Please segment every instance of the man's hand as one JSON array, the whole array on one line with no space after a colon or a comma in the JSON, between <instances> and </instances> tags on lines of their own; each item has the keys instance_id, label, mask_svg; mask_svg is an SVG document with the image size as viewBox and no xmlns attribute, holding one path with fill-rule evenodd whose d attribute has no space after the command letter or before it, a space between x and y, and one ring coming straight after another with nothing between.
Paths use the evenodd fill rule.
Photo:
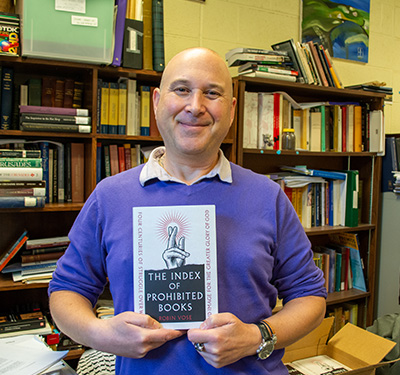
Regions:
<instances>
[{"instance_id":1,"label":"man's hand","mask_svg":"<svg viewBox=\"0 0 400 375\"><path fill-rule=\"evenodd\" d=\"M179 267L185 264L185 260L191 254L185 251L185 237L180 237L178 245L176 242L176 238L178 229L175 225L175 227L168 227L168 242L167 249L164 251L162 256L166 264L168 269L171 269Z\"/></svg>"},{"instance_id":2,"label":"man's hand","mask_svg":"<svg viewBox=\"0 0 400 375\"><path fill-rule=\"evenodd\" d=\"M211 316L201 324L200 329L190 329L187 334L189 340L193 343L204 343L204 351L198 353L209 363L217 369L235 362L247 356L255 355L258 348L261 342L261 334L258 328L255 324L248 324L244 323L232 314L228 313L219 313Z\"/></svg>"},{"instance_id":3,"label":"man's hand","mask_svg":"<svg viewBox=\"0 0 400 375\"><path fill-rule=\"evenodd\" d=\"M161 346L168 341L172 340L184 334L185 332L162 328L161 324L149 316L133 312L125 312L108 319L97 319L96 323L92 326L92 331L94 335L95 349L115 354L121 356L133 358L143 358L148 352Z\"/></svg>"}]
</instances>

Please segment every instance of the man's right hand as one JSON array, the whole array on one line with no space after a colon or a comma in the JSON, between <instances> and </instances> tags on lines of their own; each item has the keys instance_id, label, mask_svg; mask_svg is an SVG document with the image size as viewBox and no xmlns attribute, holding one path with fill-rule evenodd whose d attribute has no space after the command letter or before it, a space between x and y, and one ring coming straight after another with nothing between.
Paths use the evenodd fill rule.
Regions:
<instances>
[{"instance_id":1,"label":"man's right hand","mask_svg":"<svg viewBox=\"0 0 400 375\"><path fill-rule=\"evenodd\" d=\"M121 356L135 358L143 358L148 352L161 346L166 342L182 336L185 332L162 328L161 324L149 316L133 312L124 312L120 314L108 319L92 321L91 333L96 347L95 349L115 354Z\"/></svg>"}]
</instances>

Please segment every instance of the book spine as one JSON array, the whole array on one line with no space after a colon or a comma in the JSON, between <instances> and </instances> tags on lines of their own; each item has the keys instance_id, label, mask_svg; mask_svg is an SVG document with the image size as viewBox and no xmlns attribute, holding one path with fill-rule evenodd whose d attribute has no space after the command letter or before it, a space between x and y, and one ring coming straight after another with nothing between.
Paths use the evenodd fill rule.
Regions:
<instances>
[{"instance_id":1,"label":"book spine","mask_svg":"<svg viewBox=\"0 0 400 375\"><path fill-rule=\"evenodd\" d=\"M77 116L61 115L39 114L34 114L22 113L20 117L21 122L32 122L41 123L64 124L91 125L91 117L87 116Z\"/></svg>"},{"instance_id":2,"label":"book spine","mask_svg":"<svg viewBox=\"0 0 400 375\"><path fill-rule=\"evenodd\" d=\"M73 107L74 85L74 80L72 79L67 79L65 80L64 89L64 98L63 107L65 108L72 109L76 109L74 108Z\"/></svg>"},{"instance_id":3,"label":"book spine","mask_svg":"<svg viewBox=\"0 0 400 375\"><path fill-rule=\"evenodd\" d=\"M143 8L143 69L148 70L153 70L153 53L152 22L152 0L142 0Z\"/></svg>"},{"instance_id":4,"label":"book spine","mask_svg":"<svg viewBox=\"0 0 400 375\"><path fill-rule=\"evenodd\" d=\"M112 63L111 65L116 66L121 66L122 62L122 53L124 33L125 24L125 20L127 9L127 0L116 0L117 12L115 24L114 41L114 51Z\"/></svg>"},{"instance_id":5,"label":"book spine","mask_svg":"<svg viewBox=\"0 0 400 375\"><path fill-rule=\"evenodd\" d=\"M0 167L4 167L23 168L41 168L42 166L42 160L39 158L0 158Z\"/></svg>"},{"instance_id":6,"label":"book spine","mask_svg":"<svg viewBox=\"0 0 400 375\"><path fill-rule=\"evenodd\" d=\"M42 180L43 174L43 168L18 168L4 167L0 167L0 180L11 180L15 181L32 180Z\"/></svg>"},{"instance_id":7,"label":"book spine","mask_svg":"<svg viewBox=\"0 0 400 375\"><path fill-rule=\"evenodd\" d=\"M44 207L45 203L45 197L0 197L0 208L21 208L40 207Z\"/></svg>"},{"instance_id":8,"label":"book spine","mask_svg":"<svg viewBox=\"0 0 400 375\"><path fill-rule=\"evenodd\" d=\"M28 231L24 231L24 232L18 239L11 247L2 257L0 260L0 271L1 271L18 251L28 239L27 232Z\"/></svg>"},{"instance_id":9,"label":"book spine","mask_svg":"<svg viewBox=\"0 0 400 375\"><path fill-rule=\"evenodd\" d=\"M150 87L148 86L142 86L140 87L141 97L141 114L140 119L141 117L140 128L140 135L143 136L149 136L150 134Z\"/></svg>"},{"instance_id":10,"label":"book spine","mask_svg":"<svg viewBox=\"0 0 400 375\"><path fill-rule=\"evenodd\" d=\"M63 107L64 101L65 84L65 80L63 79L56 79L55 88L55 92L54 107L58 107L59 108Z\"/></svg>"},{"instance_id":11,"label":"book spine","mask_svg":"<svg viewBox=\"0 0 400 375\"><path fill-rule=\"evenodd\" d=\"M124 146L118 146L118 158L119 172L125 171L126 170L125 155L125 150Z\"/></svg>"},{"instance_id":12,"label":"book spine","mask_svg":"<svg viewBox=\"0 0 400 375\"><path fill-rule=\"evenodd\" d=\"M280 118L280 97L281 95L277 93L274 93L274 113L273 134L273 143L274 141L273 149L275 150L279 150L280 146L279 137L280 139L280 132L279 134L280 128L280 124L279 126Z\"/></svg>"},{"instance_id":13,"label":"book spine","mask_svg":"<svg viewBox=\"0 0 400 375\"><path fill-rule=\"evenodd\" d=\"M163 72L165 65L164 40L164 32L163 9L163 0L152 0L152 19L153 23L152 27L153 35L153 69L158 72Z\"/></svg>"},{"instance_id":14,"label":"book spine","mask_svg":"<svg viewBox=\"0 0 400 375\"><path fill-rule=\"evenodd\" d=\"M100 129L102 134L106 134L108 133L109 125L109 102L110 92L109 83L107 82L102 81L101 84L101 108L100 125Z\"/></svg>"},{"instance_id":15,"label":"book spine","mask_svg":"<svg viewBox=\"0 0 400 375\"><path fill-rule=\"evenodd\" d=\"M124 135L126 134L127 114L127 82L125 81L120 81L118 84L118 134Z\"/></svg>"},{"instance_id":16,"label":"book spine","mask_svg":"<svg viewBox=\"0 0 400 375\"><path fill-rule=\"evenodd\" d=\"M118 83L110 82L109 85L109 109L108 134L118 134L118 100L119 98Z\"/></svg>"},{"instance_id":17,"label":"book spine","mask_svg":"<svg viewBox=\"0 0 400 375\"><path fill-rule=\"evenodd\" d=\"M99 183L102 178L102 146L101 142L97 142L96 149L96 184Z\"/></svg>"},{"instance_id":18,"label":"book spine","mask_svg":"<svg viewBox=\"0 0 400 375\"><path fill-rule=\"evenodd\" d=\"M137 86L137 81L133 79L128 79L127 86L127 123L126 134L129 135L139 135L136 131L136 112L135 107L136 109Z\"/></svg>"},{"instance_id":19,"label":"book spine","mask_svg":"<svg viewBox=\"0 0 400 375\"><path fill-rule=\"evenodd\" d=\"M43 174L43 178L40 178L45 181L46 187L46 203L49 203L49 188L50 184L49 177L49 143L47 142L40 142L40 147L42 158Z\"/></svg>"},{"instance_id":20,"label":"book spine","mask_svg":"<svg viewBox=\"0 0 400 375\"><path fill-rule=\"evenodd\" d=\"M64 196L65 194L64 201L67 202L72 202L71 181L71 173L72 175L71 168L71 143L67 143L65 146L64 162L65 170L64 174L65 178L64 177L65 184L64 189L65 191Z\"/></svg>"},{"instance_id":21,"label":"book spine","mask_svg":"<svg viewBox=\"0 0 400 375\"><path fill-rule=\"evenodd\" d=\"M82 108L83 98L83 82L79 81L74 81L74 85L72 103L72 107L75 108Z\"/></svg>"},{"instance_id":22,"label":"book spine","mask_svg":"<svg viewBox=\"0 0 400 375\"><path fill-rule=\"evenodd\" d=\"M7 130L11 129L12 113L12 109L13 105L12 104L14 73L13 68L4 67L2 68L1 95L1 110L0 129Z\"/></svg>"},{"instance_id":23,"label":"book spine","mask_svg":"<svg viewBox=\"0 0 400 375\"><path fill-rule=\"evenodd\" d=\"M39 78L32 78L28 80L28 105L31 106L41 106L41 94L42 90L41 88L42 84L42 80Z\"/></svg>"},{"instance_id":24,"label":"book spine","mask_svg":"<svg viewBox=\"0 0 400 375\"><path fill-rule=\"evenodd\" d=\"M41 114L56 115L79 116L89 116L89 109L73 108L68 108L52 107L40 106L24 105L20 105L20 113Z\"/></svg>"},{"instance_id":25,"label":"book spine","mask_svg":"<svg viewBox=\"0 0 400 375\"><path fill-rule=\"evenodd\" d=\"M0 197L7 196L11 196L9 197L16 196L45 196L46 192L46 191L45 187L41 188L17 188L13 189L9 188L1 188L0 186Z\"/></svg>"},{"instance_id":26,"label":"book spine","mask_svg":"<svg viewBox=\"0 0 400 375\"><path fill-rule=\"evenodd\" d=\"M71 175L72 197L72 203L84 203L84 143L71 143Z\"/></svg>"},{"instance_id":27,"label":"book spine","mask_svg":"<svg viewBox=\"0 0 400 375\"><path fill-rule=\"evenodd\" d=\"M45 181L41 180L42 181L0 181L0 189L26 189L41 188L45 188Z\"/></svg>"},{"instance_id":28,"label":"book spine","mask_svg":"<svg viewBox=\"0 0 400 375\"><path fill-rule=\"evenodd\" d=\"M50 107L54 107L55 105L55 83L56 81L54 77L44 76L42 79L41 101L42 105Z\"/></svg>"},{"instance_id":29,"label":"book spine","mask_svg":"<svg viewBox=\"0 0 400 375\"><path fill-rule=\"evenodd\" d=\"M56 260L60 258L64 253L64 251L61 251L57 252L52 252L39 254L25 255L21 254L21 263L24 264L38 262Z\"/></svg>"},{"instance_id":30,"label":"book spine","mask_svg":"<svg viewBox=\"0 0 400 375\"><path fill-rule=\"evenodd\" d=\"M91 133L91 125L86 125L64 124L40 123L31 123L25 122L20 124L20 130L25 131L48 132L56 132L79 133L84 133L86 134Z\"/></svg>"}]
</instances>

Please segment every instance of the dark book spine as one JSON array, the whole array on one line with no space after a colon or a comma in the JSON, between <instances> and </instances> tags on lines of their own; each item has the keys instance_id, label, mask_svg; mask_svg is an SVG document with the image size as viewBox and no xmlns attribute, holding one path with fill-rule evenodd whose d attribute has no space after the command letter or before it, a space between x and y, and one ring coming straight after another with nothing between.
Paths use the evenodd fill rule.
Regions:
<instances>
[{"instance_id":1,"label":"dark book spine","mask_svg":"<svg viewBox=\"0 0 400 375\"><path fill-rule=\"evenodd\" d=\"M9 158L13 157L22 158L40 158L41 154L40 150L22 150L0 149L0 157L5 157Z\"/></svg>"},{"instance_id":2,"label":"dark book spine","mask_svg":"<svg viewBox=\"0 0 400 375\"><path fill-rule=\"evenodd\" d=\"M36 106L40 106L42 105L41 100L41 94L42 90L41 88L42 84L42 80L39 78L30 78L28 82L28 105Z\"/></svg>"},{"instance_id":3,"label":"dark book spine","mask_svg":"<svg viewBox=\"0 0 400 375\"><path fill-rule=\"evenodd\" d=\"M65 146L65 164L64 162L65 168L65 201L70 203L71 201L72 203L72 193L71 176L72 172L71 165L71 145L72 144L68 143Z\"/></svg>"},{"instance_id":4,"label":"dark book spine","mask_svg":"<svg viewBox=\"0 0 400 375\"><path fill-rule=\"evenodd\" d=\"M91 125L62 124L42 123L32 123L24 122L20 124L20 130L26 131L49 132L56 132L79 133L91 133Z\"/></svg>"},{"instance_id":5,"label":"dark book spine","mask_svg":"<svg viewBox=\"0 0 400 375\"><path fill-rule=\"evenodd\" d=\"M56 82L54 77L53 77L46 76L42 78L42 84L41 101L41 105L50 107L54 107L55 101L55 82Z\"/></svg>"},{"instance_id":6,"label":"dark book spine","mask_svg":"<svg viewBox=\"0 0 400 375\"><path fill-rule=\"evenodd\" d=\"M72 107L75 108L82 108L83 102L83 82L79 81L74 81L73 97L72 102Z\"/></svg>"},{"instance_id":7,"label":"dark book spine","mask_svg":"<svg viewBox=\"0 0 400 375\"><path fill-rule=\"evenodd\" d=\"M88 116L81 116L61 115L41 114L21 113L20 120L22 123L27 122L41 123L60 124L76 124L87 125L91 124L91 118Z\"/></svg>"},{"instance_id":8,"label":"dark book spine","mask_svg":"<svg viewBox=\"0 0 400 375\"><path fill-rule=\"evenodd\" d=\"M1 92L2 90L1 99L1 122L0 127L2 130L6 130L11 129L12 114L13 108L12 101L14 73L13 68L3 67L2 70L2 77Z\"/></svg>"},{"instance_id":9,"label":"dark book spine","mask_svg":"<svg viewBox=\"0 0 400 375\"><path fill-rule=\"evenodd\" d=\"M57 79L55 85L55 94L54 107L63 107L64 103L64 96L65 84L65 80L63 79Z\"/></svg>"},{"instance_id":10,"label":"dark book spine","mask_svg":"<svg viewBox=\"0 0 400 375\"><path fill-rule=\"evenodd\" d=\"M163 72L165 65L164 40L164 32L163 9L163 0L152 0L152 14L153 26L152 30L153 34L153 69L158 72Z\"/></svg>"},{"instance_id":11,"label":"dark book spine","mask_svg":"<svg viewBox=\"0 0 400 375\"><path fill-rule=\"evenodd\" d=\"M12 110L11 129L14 130L18 130L19 126L19 109L21 90L21 85L17 84L14 82L13 88L12 103Z\"/></svg>"},{"instance_id":12,"label":"dark book spine","mask_svg":"<svg viewBox=\"0 0 400 375\"><path fill-rule=\"evenodd\" d=\"M67 79L65 80L64 89L64 100L63 107L66 108L73 108L74 85L74 80L72 79Z\"/></svg>"},{"instance_id":13,"label":"dark book spine","mask_svg":"<svg viewBox=\"0 0 400 375\"><path fill-rule=\"evenodd\" d=\"M0 208L15 208L36 207L44 207L45 203L45 197L0 197Z\"/></svg>"},{"instance_id":14,"label":"dark book spine","mask_svg":"<svg viewBox=\"0 0 400 375\"><path fill-rule=\"evenodd\" d=\"M45 186L45 181L0 181L0 189L27 189L40 188L44 188Z\"/></svg>"}]
</instances>

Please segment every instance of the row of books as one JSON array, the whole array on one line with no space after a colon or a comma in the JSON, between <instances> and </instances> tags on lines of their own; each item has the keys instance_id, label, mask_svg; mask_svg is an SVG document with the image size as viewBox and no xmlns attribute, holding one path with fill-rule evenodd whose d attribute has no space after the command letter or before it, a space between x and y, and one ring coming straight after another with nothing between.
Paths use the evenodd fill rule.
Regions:
<instances>
[{"instance_id":1,"label":"row of books","mask_svg":"<svg viewBox=\"0 0 400 375\"><path fill-rule=\"evenodd\" d=\"M151 152L156 146L150 146L144 147L139 144L131 144L127 143L123 144L103 144L98 141L97 147L96 174L97 182L106 177L108 177L135 167L147 161Z\"/></svg>"},{"instance_id":2,"label":"row of books","mask_svg":"<svg viewBox=\"0 0 400 375\"><path fill-rule=\"evenodd\" d=\"M19 110L21 106L40 106L62 108L82 108L83 100L83 82L73 79L66 79L58 77L46 76L41 78L33 77L23 84L18 83L14 76L14 69L11 67L0 66L0 89L1 87L0 128L3 130L16 130L20 128Z\"/></svg>"},{"instance_id":3,"label":"row of books","mask_svg":"<svg viewBox=\"0 0 400 375\"><path fill-rule=\"evenodd\" d=\"M360 253L359 242L357 233L344 233L337 235L330 235L331 242L323 246L317 246L313 247L314 256L314 260L317 266L324 272L325 284L328 293L350 290L354 288L365 292L367 291L365 282L363 262Z\"/></svg>"},{"instance_id":4,"label":"row of books","mask_svg":"<svg viewBox=\"0 0 400 375\"><path fill-rule=\"evenodd\" d=\"M291 39L270 46L275 50L282 51L286 51L291 58L294 65L295 69L299 71L299 81L304 83L328 87L344 88L329 52L323 45L310 41L306 43L295 42Z\"/></svg>"},{"instance_id":5,"label":"row of books","mask_svg":"<svg viewBox=\"0 0 400 375\"><path fill-rule=\"evenodd\" d=\"M354 325L358 325L359 312L359 308L357 303L353 302L348 302L341 305L342 306L337 306L330 308L328 306L327 312L327 316L334 317L334 321L331 332L330 336L334 335L342 328L348 323L350 323Z\"/></svg>"},{"instance_id":6,"label":"row of books","mask_svg":"<svg viewBox=\"0 0 400 375\"><path fill-rule=\"evenodd\" d=\"M157 127L153 107L152 96L154 87L143 85L138 86L135 79L120 78L117 82L108 82L101 79L98 80L97 112L98 116L97 129L97 133L110 134L116 134L150 136L158 137L160 134Z\"/></svg>"},{"instance_id":7,"label":"row of books","mask_svg":"<svg viewBox=\"0 0 400 375\"><path fill-rule=\"evenodd\" d=\"M359 173L357 170L337 171L327 171L307 169L302 167L299 168L295 167L283 166L282 168L285 172L272 173L268 176L278 183L285 192L295 209L304 228L310 228L324 226L341 226L356 227L359 223L359 215L360 211L359 206Z\"/></svg>"},{"instance_id":8,"label":"row of books","mask_svg":"<svg viewBox=\"0 0 400 375\"><path fill-rule=\"evenodd\" d=\"M0 197L0 203L4 202L1 207L35 207L33 200L37 201L36 206L42 207L46 203L65 202L80 203L84 202L84 143L72 142L62 143L49 140L33 141L16 140L8 141L2 147L0 154L6 159L6 166L0 168L0 185L4 196ZM27 165L33 163L43 166L32 168ZM46 190L43 196L43 189Z\"/></svg>"},{"instance_id":9,"label":"row of books","mask_svg":"<svg viewBox=\"0 0 400 375\"><path fill-rule=\"evenodd\" d=\"M233 49L224 54L229 67L238 66L238 74L250 77L256 77L277 79L323 86L329 87L343 88L343 87L328 50L318 43L309 42L305 43L296 42L292 39L271 45L272 50L256 48L251 48L241 47Z\"/></svg>"},{"instance_id":10,"label":"row of books","mask_svg":"<svg viewBox=\"0 0 400 375\"><path fill-rule=\"evenodd\" d=\"M162 0L116 0L117 10L114 37L114 53L112 65L117 66L121 66L129 68L151 70L162 72L165 64L164 41L164 9Z\"/></svg>"},{"instance_id":11,"label":"row of books","mask_svg":"<svg viewBox=\"0 0 400 375\"><path fill-rule=\"evenodd\" d=\"M380 153L384 151L384 118L382 110L370 110L367 104L354 102L312 102L298 103L285 92L246 92L245 96L243 126L243 147L265 149L278 150L282 148L281 136L285 128L290 128L294 129L297 150L323 152L327 151L344 152L358 152L367 151Z\"/></svg>"}]
</instances>

